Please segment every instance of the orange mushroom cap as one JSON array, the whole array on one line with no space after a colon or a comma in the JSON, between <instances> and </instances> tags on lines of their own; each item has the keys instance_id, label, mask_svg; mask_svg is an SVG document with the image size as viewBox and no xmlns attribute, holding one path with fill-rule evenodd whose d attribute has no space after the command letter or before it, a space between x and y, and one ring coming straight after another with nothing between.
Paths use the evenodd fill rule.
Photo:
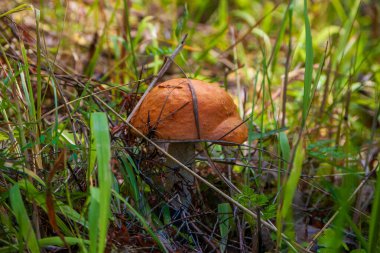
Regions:
<instances>
[{"instance_id":1,"label":"orange mushroom cap","mask_svg":"<svg viewBox=\"0 0 380 253\"><path fill-rule=\"evenodd\" d=\"M131 120L131 124L146 135L150 132L155 138L167 140L179 140L184 141L197 140L220 141L239 143L243 143L248 137L248 130L246 124L242 122L232 98L227 92L216 84L211 84L198 80L180 78L166 81L156 86L149 92ZM189 84L194 89L197 101L199 130L199 137L194 115L193 98Z\"/></svg>"}]
</instances>

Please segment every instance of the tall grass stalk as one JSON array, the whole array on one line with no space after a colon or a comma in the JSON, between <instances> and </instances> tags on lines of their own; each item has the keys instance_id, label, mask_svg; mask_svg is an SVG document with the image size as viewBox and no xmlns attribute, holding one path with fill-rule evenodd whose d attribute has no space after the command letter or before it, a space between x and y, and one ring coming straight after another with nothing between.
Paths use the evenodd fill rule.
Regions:
<instances>
[{"instance_id":1,"label":"tall grass stalk","mask_svg":"<svg viewBox=\"0 0 380 253\"><path fill-rule=\"evenodd\" d=\"M10 189L9 194L12 210L14 214L19 227L20 238L23 238L29 251L33 253L37 253L41 251L40 250L37 240L37 238L31 223L21 195L20 190L17 184ZM20 245L20 249L23 248L21 243Z\"/></svg>"},{"instance_id":2,"label":"tall grass stalk","mask_svg":"<svg viewBox=\"0 0 380 253\"><path fill-rule=\"evenodd\" d=\"M96 153L91 153L92 155L96 155L97 165L98 187L92 186L91 193L91 201L89 214L90 238L90 252L103 252L105 248L110 215L111 191L113 178L112 176L110 164L111 160L111 151L108 121L105 113L96 112L91 114L91 134L92 138L91 149L95 149Z\"/></svg>"},{"instance_id":3,"label":"tall grass stalk","mask_svg":"<svg viewBox=\"0 0 380 253\"><path fill-rule=\"evenodd\" d=\"M380 182L379 163L376 168L377 174L377 178L376 182L374 200L371 213L370 225L369 234L368 253L374 253L380 251L380 225L379 227L380 221ZM380 97L377 98L378 107L374 116L372 120L372 129L370 141L371 144L369 148L365 164L368 166L369 160L368 162L370 152L370 148L372 148L374 144L374 140L376 129L376 123L380 113Z\"/></svg>"},{"instance_id":4,"label":"tall grass stalk","mask_svg":"<svg viewBox=\"0 0 380 253\"><path fill-rule=\"evenodd\" d=\"M282 203L279 205L277 221L277 225L282 228L281 220L292 220L289 216L291 213L293 199L295 195L302 170L302 164L305 156L303 148L303 139L302 137L303 131L306 125L306 121L312 96L311 91L313 72L313 66L314 56L312 44L312 39L310 23L308 13L307 0L304 0L303 16L305 24L305 46L306 56L304 78L303 105L302 103L302 118L298 136L293 147L292 153L289 157L288 170L290 174L288 178L285 178ZM294 235L294 228L290 228L287 234L292 238ZM280 245L281 239L278 233L277 236L277 249ZM283 149L287 151L286 144L283 144Z\"/></svg>"}]
</instances>

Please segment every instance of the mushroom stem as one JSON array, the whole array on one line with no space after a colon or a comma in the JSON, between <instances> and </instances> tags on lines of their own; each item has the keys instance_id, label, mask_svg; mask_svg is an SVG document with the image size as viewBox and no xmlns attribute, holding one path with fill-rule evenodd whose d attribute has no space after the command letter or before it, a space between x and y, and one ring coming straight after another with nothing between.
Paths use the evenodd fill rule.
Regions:
<instances>
[{"instance_id":1,"label":"mushroom stem","mask_svg":"<svg viewBox=\"0 0 380 253\"><path fill-rule=\"evenodd\" d=\"M173 204L174 208L178 210L182 209L187 210L191 203L191 197L193 192L195 177L187 171L182 168L175 162L170 159L166 160L166 166L171 169L168 175L168 184L169 190L175 191L175 198ZM170 143L168 147L168 153L185 165L193 170L194 163L195 147L194 143L178 142L180 143Z\"/></svg>"}]
</instances>

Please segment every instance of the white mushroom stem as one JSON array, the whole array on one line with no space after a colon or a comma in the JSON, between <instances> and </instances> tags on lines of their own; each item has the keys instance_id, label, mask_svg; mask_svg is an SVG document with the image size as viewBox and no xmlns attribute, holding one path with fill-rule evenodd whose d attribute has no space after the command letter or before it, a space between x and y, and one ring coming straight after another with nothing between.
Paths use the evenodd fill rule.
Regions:
<instances>
[{"instance_id":1,"label":"white mushroom stem","mask_svg":"<svg viewBox=\"0 0 380 253\"><path fill-rule=\"evenodd\" d=\"M191 203L191 197L194 190L195 177L190 173L183 168L180 167L177 163L170 159L166 160L166 165L170 170L168 174L168 186L170 191L175 192L175 198L173 202L173 207L177 210L184 209L182 210L187 210ZM195 147L194 143L184 142L180 142L176 143L170 143L168 147L168 153L179 161L184 164L189 168L193 169L195 160L194 158L195 154Z\"/></svg>"}]
</instances>

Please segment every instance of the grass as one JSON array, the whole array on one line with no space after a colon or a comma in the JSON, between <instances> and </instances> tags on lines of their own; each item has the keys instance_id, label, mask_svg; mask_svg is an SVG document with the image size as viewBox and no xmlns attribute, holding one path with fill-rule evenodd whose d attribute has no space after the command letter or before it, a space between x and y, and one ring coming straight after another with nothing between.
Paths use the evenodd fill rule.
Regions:
<instances>
[{"instance_id":1,"label":"grass","mask_svg":"<svg viewBox=\"0 0 380 253\"><path fill-rule=\"evenodd\" d=\"M379 151L380 51L378 26L380 6L376 1L349 0L317 1L230 1L156 2L115 0L111 1L27 1L23 4L5 0L0 10L0 252L42 251L103 252L133 251L152 252L202 251L209 252L379 252L380 231L378 227L380 211ZM164 165L169 156L161 146L146 138L137 138L128 126L129 118L143 92L150 89L149 84L157 81L184 76L220 83L232 94L241 114L249 126L249 140L245 145L226 147L209 143L204 146L214 164L198 153L195 172L199 178L193 204L187 216L178 216L170 206L173 193L164 188L167 170ZM218 168L226 178L221 180L212 168ZM176 54L170 67L168 58ZM178 46L185 37L184 47Z\"/></svg>"},{"instance_id":2,"label":"grass","mask_svg":"<svg viewBox=\"0 0 380 253\"><path fill-rule=\"evenodd\" d=\"M111 151L109 131L107 118L105 114L100 112L91 113L91 138L92 142L90 148L90 162L89 173L90 181L93 176L92 172L95 168L95 160L97 161L98 181L99 186L90 189L91 195L88 218L89 222L90 252L101 252L105 250L110 213L111 191L113 180L110 166L111 164Z\"/></svg>"},{"instance_id":3,"label":"grass","mask_svg":"<svg viewBox=\"0 0 380 253\"><path fill-rule=\"evenodd\" d=\"M18 185L16 184L10 189L9 194L10 203L16 219L19 226L19 237L22 238L20 245L21 249L25 248L24 247L32 252L38 252L40 251L36 236L30 221L25 207L22 198ZM22 242L24 242L25 246L24 245Z\"/></svg>"}]
</instances>

